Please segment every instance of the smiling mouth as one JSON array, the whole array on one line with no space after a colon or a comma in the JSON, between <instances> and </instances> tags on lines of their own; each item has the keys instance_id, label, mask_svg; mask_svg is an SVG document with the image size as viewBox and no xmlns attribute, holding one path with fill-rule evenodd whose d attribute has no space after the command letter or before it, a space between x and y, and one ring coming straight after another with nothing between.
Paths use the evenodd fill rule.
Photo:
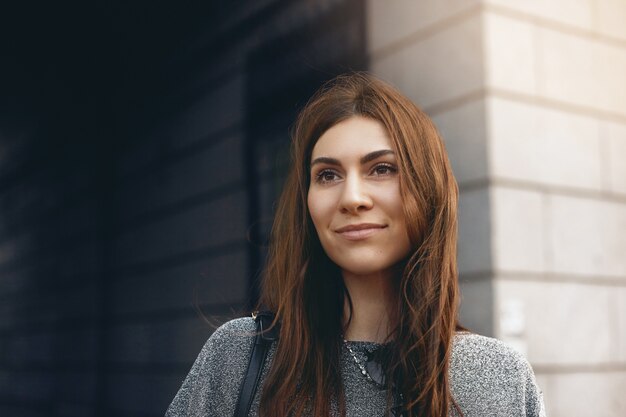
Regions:
<instances>
[{"instance_id":1,"label":"smiling mouth","mask_svg":"<svg viewBox=\"0 0 626 417\"><path fill-rule=\"evenodd\" d=\"M339 235L348 240L362 240L374 235L383 230L386 226L375 224L362 224L360 225L355 225L343 227L336 230Z\"/></svg>"}]
</instances>

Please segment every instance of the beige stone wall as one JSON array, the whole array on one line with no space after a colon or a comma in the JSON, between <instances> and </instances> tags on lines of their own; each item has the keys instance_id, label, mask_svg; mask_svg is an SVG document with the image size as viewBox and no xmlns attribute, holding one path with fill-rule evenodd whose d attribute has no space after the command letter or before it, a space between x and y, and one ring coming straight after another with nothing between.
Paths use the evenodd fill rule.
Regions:
<instances>
[{"instance_id":1,"label":"beige stone wall","mask_svg":"<svg viewBox=\"0 0 626 417\"><path fill-rule=\"evenodd\" d=\"M368 0L368 42L372 71L402 89L433 117L445 138L461 191L459 261L464 300L462 311L464 322L477 331L496 336L524 351L535 369L550 416L621 416L626 414L626 292L626 0L414 0L392 1Z\"/></svg>"}]
</instances>

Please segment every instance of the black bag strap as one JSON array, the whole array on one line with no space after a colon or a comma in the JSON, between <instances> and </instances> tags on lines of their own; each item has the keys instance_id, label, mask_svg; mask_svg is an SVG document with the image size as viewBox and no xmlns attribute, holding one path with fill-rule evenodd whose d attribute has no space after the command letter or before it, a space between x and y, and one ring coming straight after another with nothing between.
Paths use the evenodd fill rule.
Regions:
<instances>
[{"instance_id":1,"label":"black bag strap","mask_svg":"<svg viewBox=\"0 0 626 417\"><path fill-rule=\"evenodd\" d=\"M254 312L252 316L256 322L256 334L247 370L240 389L239 398L235 410L234 417L244 417L248 416L252 402L258 387L262 370L271 344L278 339L279 332L277 324L270 329L271 325L274 320L274 313L266 311Z\"/></svg>"}]
</instances>

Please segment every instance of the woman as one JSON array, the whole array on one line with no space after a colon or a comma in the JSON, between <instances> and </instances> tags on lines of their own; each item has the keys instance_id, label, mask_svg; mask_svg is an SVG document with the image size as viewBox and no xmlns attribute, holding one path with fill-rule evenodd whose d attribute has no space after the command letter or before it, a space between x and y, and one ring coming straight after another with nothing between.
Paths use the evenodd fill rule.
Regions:
<instances>
[{"instance_id":1,"label":"woman","mask_svg":"<svg viewBox=\"0 0 626 417\"><path fill-rule=\"evenodd\" d=\"M499 341L465 332L457 323L458 292L456 257L458 189L442 142L431 120L396 89L368 74L356 73L337 77L317 92L298 117L293 133L292 164L276 213L262 288L261 305L275 313L278 341L272 344L249 415L257 416L375 416L394 415L439 417L448 415L481 416L544 416L541 395L527 361ZM250 357L256 326L252 317L227 322L210 337L169 409L167 416L233 416Z\"/></svg>"}]
</instances>

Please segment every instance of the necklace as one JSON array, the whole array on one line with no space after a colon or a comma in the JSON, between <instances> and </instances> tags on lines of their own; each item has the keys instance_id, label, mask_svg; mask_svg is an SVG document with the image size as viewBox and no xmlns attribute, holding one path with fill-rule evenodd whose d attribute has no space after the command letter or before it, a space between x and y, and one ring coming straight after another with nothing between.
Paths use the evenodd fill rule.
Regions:
<instances>
[{"instance_id":1,"label":"necklace","mask_svg":"<svg viewBox=\"0 0 626 417\"><path fill-rule=\"evenodd\" d=\"M349 342L345 339L343 339L344 345L354 360L360 370L360 373L369 381L381 389L385 388L386 384L384 372L380 363L374 360L370 359L368 354L368 359L365 365L363 363L357 356L353 349L349 346ZM404 397L402 393L398 392L394 388L394 405L391 410L393 417L401 417L405 415L403 409Z\"/></svg>"},{"instance_id":2,"label":"necklace","mask_svg":"<svg viewBox=\"0 0 626 417\"><path fill-rule=\"evenodd\" d=\"M380 388L384 387L385 383L384 378L384 374L380 365L378 362L372 360L368 360L366 364L363 364L363 361L359 359L353 349L349 346L348 341L344 339L344 345L354 360L360 370L361 374L368 380ZM374 377L370 374L373 373Z\"/></svg>"}]
</instances>

